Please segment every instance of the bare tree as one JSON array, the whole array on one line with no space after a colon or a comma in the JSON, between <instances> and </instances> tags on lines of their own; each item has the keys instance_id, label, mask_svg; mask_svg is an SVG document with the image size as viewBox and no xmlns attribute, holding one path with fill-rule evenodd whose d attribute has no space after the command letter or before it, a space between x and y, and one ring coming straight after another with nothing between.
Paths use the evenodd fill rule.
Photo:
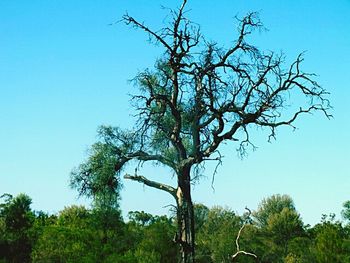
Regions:
<instances>
[{"instance_id":1,"label":"bare tree","mask_svg":"<svg viewBox=\"0 0 350 263\"><path fill-rule=\"evenodd\" d=\"M250 13L239 21L237 36L231 47L224 48L215 43L207 41L201 34L199 26L186 18L185 13L186 0L183 0L181 8L171 11L171 23L157 32L126 13L122 19L126 24L142 31L149 35L151 41L165 49L162 58L157 61L154 69L141 72L134 80L140 92L133 96L133 105L137 112L137 121L133 131L124 131L118 128L102 126L99 131L102 140L96 144L88 160L72 173L72 185L80 189L81 194L93 194L106 187L112 192L119 187L119 178L127 164L133 164L137 167L140 162L153 162L170 168L176 176L178 185L172 186L151 180L143 175L126 173L123 177L166 192L173 196L176 203L178 228L175 240L181 247L182 262L195 262L195 238L193 205L191 197L191 184L201 174L201 167L208 161L215 161L221 163L220 145L228 141L236 143L238 150L243 154L252 143L250 137L252 127L263 127L269 131L268 139L274 138L276 129L281 126L289 126L294 128L294 122L303 114L321 111L328 119L330 107L326 92L314 79L314 75L300 70L304 55L300 54L289 67L285 67L284 55L271 52L263 52L253 45L248 43L248 35L263 27L256 13Z\"/></svg>"}]
</instances>

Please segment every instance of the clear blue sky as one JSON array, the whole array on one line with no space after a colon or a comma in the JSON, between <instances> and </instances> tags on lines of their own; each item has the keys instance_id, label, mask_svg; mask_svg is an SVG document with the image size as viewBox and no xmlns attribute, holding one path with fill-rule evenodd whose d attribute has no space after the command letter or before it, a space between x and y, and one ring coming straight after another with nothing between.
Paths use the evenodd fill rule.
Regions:
<instances>
[{"instance_id":1,"label":"clear blue sky","mask_svg":"<svg viewBox=\"0 0 350 263\"><path fill-rule=\"evenodd\" d=\"M163 27L167 13L161 6L176 7L181 1L138 1L52 0L48 1L2 0L0 6L0 194L6 192L16 195L22 191L33 198L33 209L56 212L68 205L79 203L88 204L89 200L77 199L77 193L68 187L70 170L86 157L86 150L96 139L96 128L101 124L111 124L129 128L132 124L127 94L134 90L128 82L139 70L153 66L154 61L160 54L159 48L149 45L144 34L120 24L107 25L118 20L126 11L155 29ZM270 31L256 34L256 42L262 49L284 51L290 61L301 51L306 51L304 68L319 75L317 80L331 92L334 119L329 121L319 114L306 116L298 122L299 130L281 129L276 141L270 144L261 136L254 138L258 149L242 161L236 156L235 145L227 146L224 150L226 158L215 180L215 192L211 187L211 167L207 171L207 177L194 187L194 200L210 206L217 205L228 206L239 213L243 212L246 205L254 210L263 197L278 193L288 194L294 199L297 208L306 223L314 224L319 221L322 213L334 212L339 215L343 202L350 199L350 136L349 107L350 89L349 85L350 53L350 0L287 0L283 1L237 0L204 1L190 0L188 6L190 18L201 25L202 31L210 39L227 44L235 38L234 15L242 16L249 11L259 11L264 24ZM125 182L121 200L122 211L137 210L165 214L168 210L165 206L173 202L166 194L131 182ZM169 182L167 171L155 172L155 168L146 168L145 175Z\"/></svg>"}]
</instances>

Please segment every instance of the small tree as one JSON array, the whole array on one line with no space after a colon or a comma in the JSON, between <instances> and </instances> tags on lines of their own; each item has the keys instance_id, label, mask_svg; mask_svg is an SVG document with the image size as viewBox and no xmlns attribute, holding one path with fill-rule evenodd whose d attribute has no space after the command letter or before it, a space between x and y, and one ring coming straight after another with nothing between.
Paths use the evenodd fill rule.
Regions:
<instances>
[{"instance_id":1,"label":"small tree","mask_svg":"<svg viewBox=\"0 0 350 263\"><path fill-rule=\"evenodd\" d=\"M171 11L172 18L169 26L156 31L126 14L122 19L126 24L145 32L155 44L160 45L164 50L161 58L156 62L154 70L146 70L137 75L134 81L140 92L133 96L133 105L138 114L135 127L132 131L103 126L98 130L102 140L93 146L93 151L86 163L82 164L72 175L72 183L83 194L92 194L102 189L117 189L120 184L118 178L128 163L138 165L138 162L153 162L170 168L177 177L177 186L166 185L138 174L125 174L123 178L135 181L166 192L173 196L177 209L177 232L175 240L181 247L182 262L194 262L195 240L194 212L191 194L191 185L198 177L205 162L214 161L221 163L220 145L226 142L234 142L242 154L251 143L250 136L250 127L262 127L270 130L269 139L274 138L276 129L281 126L294 126L294 122L303 114L321 110L329 118L329 102L326 97L327 92L318 85L313 74L305 73L300 69L304 57L300 54L288 68L284 69L284 56L269 52L263 52L248 42L249 35L262 26L257 14L250 13L239 21L237 37L231 47L223 48L213 42L206 41L201 34L199 26L186 18L184 10L188 1L184 0L181 6L177 11ZM295 106L287 109L289 104Z\"/></svg>"}]
</instances>

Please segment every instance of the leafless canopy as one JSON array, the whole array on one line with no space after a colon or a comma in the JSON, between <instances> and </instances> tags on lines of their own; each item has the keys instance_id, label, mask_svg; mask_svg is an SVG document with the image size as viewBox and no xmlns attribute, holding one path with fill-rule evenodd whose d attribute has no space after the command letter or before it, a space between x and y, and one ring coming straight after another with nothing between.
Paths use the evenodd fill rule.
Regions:
<instances>
[{"instance_id":1,"label":"leafless canopy","mask_svg":"<svg viewBox=\"0 0 350 263\"><path fill-rule=\"evenodd\" d=\"M156 32L127 14L122 19L125 23L148 34L151 40L164 48L164 54L157 62L154 69L141 72L135 79L135 84L139 87L141 92L133 97L134 105L138 112L137 128L132 132L124 132L117 128L101 127L100 133L106 143L112 146L117 162L114 171L119 172L129 160L154 161L170 167L177 173L182 167L199 164L206 160L220 160L219 147L223 141L235 141L239 150L244 153L247 146L251 144L249 127L256 126L270 129L269 139L274 138L278 127L289 126L295 128L294 123L301 114L319 111L330 119L328 93L314 79L316 75L302 71L303 54L300 54L290 66L285 65L283 55L270 52L263 52L248 42L249 35L262 27L257 13L250 13L238 22L237 38L232 40L232 46L227 48L221 47L217 44L206 41L201 34L199 26L186 18L184 12L186 0L177 11L172 11L172 19L170 25Z\"/></svg>"},{"instance_id":2,"label":"leafless canopy","mask_svg":"<svg viewBox=\"0 0 350 263\"><path fill-rule=\"evenodd\" d=\"M128 15L123 16L125 23L146 32L153 41L164 47L164 55L156 64L155 71L147 70L139 74L135 80L142 93L133 97L138 113L138 133L141 139L140 147L150 155L158 154L153 159L175 169L180 164L197 164L208 159L213 159L213 154L217 153L222 142L229 140L238 142L238 148L243 151L250 144L249 127L254 126L264 127L270 130L270 138L275 137L276 128L280 126L290 126L294 128L294 122L302 114L321 111L329 118L329 102L326 97L327 93L314 79L315 75L301 71L303 55L299 55L289 67L285 68L283 55L270 52L262 52L248 42L247 37L262 26L256 13L251 13L239 21L238 36L231 47L223 48L214 43L207 42L201 34L198 25L191 23L183 14L184 3L178 12L174 12L171 26L155 31ZM220 155L215 155L214 160L219 159Z\"/></svg>"}]
</instances>

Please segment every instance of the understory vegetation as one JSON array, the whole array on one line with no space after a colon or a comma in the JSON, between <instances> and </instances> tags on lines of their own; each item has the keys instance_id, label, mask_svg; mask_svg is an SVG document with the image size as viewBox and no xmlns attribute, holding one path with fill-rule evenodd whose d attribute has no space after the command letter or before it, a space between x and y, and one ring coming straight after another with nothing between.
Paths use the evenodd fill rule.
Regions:
<instances>
[{"instance_id":1,"label":"understory vegetation","mask_svg":"<svg viewBox=\"0 0 350 263\"><path fill-rule=\"evenodd\" d=\"M31 209L31 198L24 194L13 196L6 194L1 197L0 208L0 262L76 262L90 262L151 263L160 262L165 263L178 262L180 255L178 245L174 242L176 230L176 216L171 212L166 216L153 215L142 211L129 212L126 219L122 218L120 209L116 206L94 205L90 208L74 205L65 208L57 214L49 214ZM247 210L245 214L239 215L231 209L218 206L209 208L202 204L195 204L196 240L196 262L289 262L318 262L323 263L350 262L350 202L344 202L343 221L336 220L335 215L322 215L320 222L313 226L305 224L296 209L293 200L288 195L274 195L261 201L256 211ZM233 260L232 256L238 251L242 252Z\"/></svg>"}]
</instances>

